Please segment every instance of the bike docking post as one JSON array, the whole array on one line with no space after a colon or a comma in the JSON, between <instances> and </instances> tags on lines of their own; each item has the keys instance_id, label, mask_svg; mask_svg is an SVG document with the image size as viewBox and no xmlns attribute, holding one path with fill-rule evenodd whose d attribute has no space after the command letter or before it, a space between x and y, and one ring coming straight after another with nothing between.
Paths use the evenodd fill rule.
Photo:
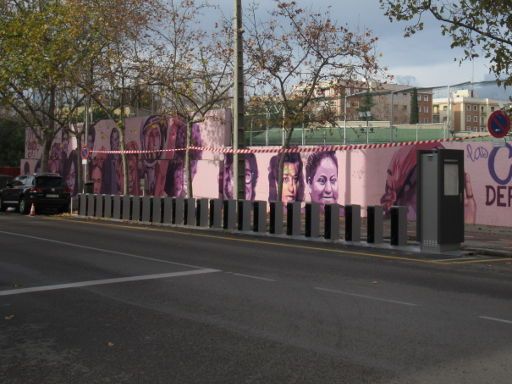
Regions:
<instances>
[{"instance_id":1,"label":"bike docking post","mask_svg":"<svg viewBox=\"0 0 512 384\"><path fill-rule=\"evenodd\" d=\"M339 228L340 204L329 204L324 206L324 238L327 240L332 240L334 241L339 240Z\"/></svg>"},{"instance_id":2,"label":"bike docking post","mask_svg":"<svg viewBox=\"0 0 512 384\"><path fill-rule=\"evenodd\" d=\"M270 202L270 221L269 225L271 234L279 235L283 234L283 202Z\"/></svg>"},{"instance_id":3,"label":"bike docking post","mask_svg":"<svg viewBox=\"0 0 512 384\"><path fill-rule=\"evenodd\" d=\"M305 210L305 237L315 238L319 237L320 233L320 204L316 203L306 203Z\"/></svg>"},{"instance_id":4,"label":"bike docking post","mask_svg":"<svg viewBox=\"0 0 512 384\"><path fill-rule=\"evenodd\" d=\"M121 220L122 218L122 200L120 195L117 195L113 196L113 218L117 220Z\"/></svg>"},{"instance_id":5,"label":"bike docking post","mask_svg":"<svg viewBox=\"0 0 512 384\"><path fill-rule=\"evenodd\" d=\"M267 201L253 201L253 231L259 233L265 233L267 229Z\"/></svg>"},{"instance_id":6,"label":"bike docking post","mask_svg":"<svg viewBox=\"0 0 512 384\"><path fill-rule=\"evenodd\" d=\"M203 227L207 227L209 226L209 222L208 217L209 205L208 207L209 202L208 198L201 198L197 200L196 215L196 226Z\"/></svg>"},{"instance_id":7,"label":"bike docking post","mask_svg":"<svg viewBox=\"0 0 512 384\"><path fill-rule=\"evenodd\" d=\"M393 206L390 211L391 219L391 229L390 244L396 246L403 246L407 245L407 207L403 206Z\"/></svg>"},{"instance_id":8,"label":"bike docking post","mask_svg":"<svg viewBox=\"0 0 512 384\"><path fill-rule=\"evenodd\" d=\"M132 221L140 221L141 219L141 200L140 196L131 196L131 201L132 201L131 205L132 209L131 218Z\"/></svg>"},{"instance_id":9,"label":"bike docking post","mask_svg":"<svg viewBox=\"0 0 512 384\"><path fill-rule=\"evenodd\" d=\"M183 198L173 198L173 224L178 225L184 225L184 224L185 216L184 218L185 210L185 199Z\"/></svg>"},{"instance_id":10,"label":"bike docking post","mask_svg":"<svg viewBox=\"0 0 512 384\"><path fill-rule=\"evenodd\" d=\"M146 224L150 224L152 221L152 216L151 218L152 210L153 196L144 196L141 198L142 202L142 214L141 221Z\"/></svg>"},{"instance_id":11,"label":"bike docking post","mask_svg":"<svg viewBox=\"0 0 512 384\"><path fill-rule=\"evenodd\" d=\"M347 205L345 208L345 241L360 242L361 236L361 220L360 213L361 209L360 205Z\"/></svg>"},{"instance_id":12,"label":"bike docking post","mask_svg":"<svg viewBox=\"0 0 512 384\"><path fill-rule=\"evenodd\" d=\"M164 197L166 198L161 199L162 209L161 213L162 221L163 224L172 224L174 219L174 198L168 197ZM156 218L155 214L158 214L158 210L157 212L154 212L154 220L156 220ZM156 209L155 207L154 205L154 209Z\"/></svg>"},{"instance_id":13,"label":"bike docking post","mask_svg":"<svg viewBox=\"0 0 512 384\"><path fill-rule=\"evenodd\" d=\"M212 199L209 206L210 210L209 224L211 228L221 229L222 227L222 210L223 204L222 200L218 199Z\"/></svg>"},{"instance_id":14,"label":"bike docking post","mask_svg":"<svg viewBox=\"0 0 512 384\"><path fill-rule=\"evenodd\" d=\"M87 194L87 216L90 217L94 217L95 215L95 197L97 197L93 194Z\"/></svg>"},{"instance_id":15,"label":"bike docking post","mask_svg":"<svg viewBox=\"0 0 512 384\"><path fill-rule=\"evenodd\" d=\"M367 243L381 243L383 240L383 206L367 206Z\"/></svg>"},{"instance_id":16,"label":"bike docking post","mask_svg":"<svg viewBox=\"0 0 512 384\"><path fill-rule=\"evenodd\" d=\"M185 225L190 226L195 226L196 224L196 199L194 198L187 198L185 201Z\"/></svg>"},{"instance_id":17,"label":"bike docking post","mask_svg":"<svg viewBox=\"0 0 512 384\"><path fill-rule=\"evenodd\" d=\"M287 205L287 235L295 237L300 236L301 222L301 202L289 202Z\"/></svg>"},{"instance_id":18,"label":"bike docking post","mask_svg":"<svg viewBox=\"0 0 512 384\"><path fill-rule=\"evenodd\" d=\"M241 231L247 232L251 230L251 214L252 202L247 200L238 200L238 230Z\"/></svg>"},{"instance_id":19,"label":"bike docking post","mask_svg":"<svg viewBox=\"0 0 512 384\"><path fill-rule=\"evenodd\" d=\"M111 195L104 195L103 201L104 201L103 217L106 218L112 218L113 216L113 196Z\"/></svg>"},{"instance_id":20,"label":"bike docking post","mask_svg":"<svg viewBox=\"0 0 512 384\"><path fill-rule=\"evenodd\" d=\"M95 204L96 202L95 209L95 217L104 217L104 201L105 195L96 195L96 197Z\"/></svg>"},{"instance_id":21,"label":"bike docking post","mask_svg":"<svg viewBox=\"0 0 512 384\"><path fill-rule=\"evenodd\" d=\"M224 218L223 223L223 228L226 230L235 230L236 228L236 203L238 203L234 200L224 200L224 210L223 214Z\"/></svg>"},{"instance_id":22,"label":"bike docking post","mask_svg":"<svg viewBox=\"0 0 512 384\"><path fill-rule=\"evenodd\" d=\"M122 219L128 221L131 219L131 197L127 195L124 195L122 198Z\"/></svg>"},{"instance_id":23,"label":"bike docking post","mask_svg":"<svg viewBox=\"0 0 512 384\"><path fill-rule=\"evenodd\" d=\"M81 216L86 216L87 214L87 195L83 194L79 194L79 200L78 198L79 205L78 209L80 217Z\"/></svg>"}]
</instances>

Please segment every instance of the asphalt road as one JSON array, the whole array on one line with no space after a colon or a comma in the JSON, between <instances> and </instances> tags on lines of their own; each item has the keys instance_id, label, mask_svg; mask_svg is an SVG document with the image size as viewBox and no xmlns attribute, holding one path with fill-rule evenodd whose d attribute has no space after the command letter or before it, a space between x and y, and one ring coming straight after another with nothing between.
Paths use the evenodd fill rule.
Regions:
<instances>
[{"instance_id":1,"label":"asphalt road","mask_svg":"<svg viewBox=\"0 0 512 384\"><path fill-rule=\"evenodd\" d=\"M329 383L510 383L512 379L512 270L511 261L479 258L453 259L379 253L366 249L350 249L323 244L166 228L150 228L61 217L25 217L12 213L0 214L0 383Z\"/></svg>"}]
</instances>

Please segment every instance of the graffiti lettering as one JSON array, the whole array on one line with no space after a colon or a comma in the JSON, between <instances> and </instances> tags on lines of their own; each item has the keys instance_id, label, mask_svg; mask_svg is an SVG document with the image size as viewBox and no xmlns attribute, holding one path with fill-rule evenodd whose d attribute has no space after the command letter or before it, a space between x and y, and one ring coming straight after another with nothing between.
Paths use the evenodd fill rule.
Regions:
<instances>
[{"instance_id":1,"label":"graffiti lettering","mask_svg":"<svg viewBox=\"0 0 512 384\"><path fill-rule=\"evenodd\" d=\"M468 144L466 148L467 153L467 157L473 162L474 162L480 159L484 159L488 158L489 154L486 148L482 146L479 146L473 149L472 145Z\"/></svg>"},{"instance_id":2,"label":"graffiti lettering","mask_svg":"<svg viewBox=\"0 0 512 384\"><path fill-rule=\"evenodd\" d=\"M512 179L512 164L510 167L507 177L503 179L498 176L495 166L496 162L496 157L498 153L501 149L508 149L508 159L512 159L512 146L507 143L505 147L494 147L489 156L488 162L488 166L489 172L491 176L495 182L501 185L505 185L509 183Z\"/></svg>"},{"instance_id":3,"label":"graffiti lettering","mask_svg":"<svg viewBox=\"0 0 512 384\"><path fill-rule=\"evenodd\" d=\"M512 207L512 186L492 186L488 185L484 188L486 188L486 200L485 205L490 206L495 205L499 207Z\"/></svg>"}]
</instances>

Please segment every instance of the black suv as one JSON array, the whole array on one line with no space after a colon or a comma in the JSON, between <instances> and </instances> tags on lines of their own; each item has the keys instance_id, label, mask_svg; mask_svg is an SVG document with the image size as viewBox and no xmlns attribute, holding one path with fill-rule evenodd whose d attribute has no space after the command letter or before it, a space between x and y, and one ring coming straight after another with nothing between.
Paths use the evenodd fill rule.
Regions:
<instances>
[{"instance_id":1,"label":"black suv","mask_svg":"<svg viewBox=\"0 0 512 384\"><path fill-rule=\"evenodd\" d=\"M47 209L55 210L59 212L63 212L69 210L70 198L70 192L63 179L60 175L51 173L42 173L44 174L25 175L16 177L13 181L0 191L0 211L4 211L9 206L16 207L21 214L28 214L33 203L37 211L41 211Z\"/></svg>"}]
</instances>

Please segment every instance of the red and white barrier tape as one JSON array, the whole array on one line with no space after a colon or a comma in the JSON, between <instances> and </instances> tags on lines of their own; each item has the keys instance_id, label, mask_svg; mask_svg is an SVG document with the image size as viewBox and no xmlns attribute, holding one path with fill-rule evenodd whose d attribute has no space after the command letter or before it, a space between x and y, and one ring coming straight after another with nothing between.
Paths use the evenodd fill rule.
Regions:
<instances>
[{"instance_id":1,"label":"red and white barrier tape","mask_svg":"<svg viewBox=\"0 0 512 384\"><path fill-rule=\"evenodd\" d=\"M455 138L419 141L397 142L390 143L368 144L338 145L308 146L296 146L287 148L279 147L258 147L246 148L235 150L228 147L205 147L191 146L188 150L195 151L222 153L226 154L233 153L243 154L260 153L307 153L316 152L339 151L343 151L397 147L419 144L450 142L461 141L479 138L488 137L488 135L476 135L472 136ZM171 148L173 149L153 150L94 150L90 153L103 154L120 154L124 152L126 154L146 154L164 152L175 152L186 151L186 148Z\"/></svg>"}]
</instances>

